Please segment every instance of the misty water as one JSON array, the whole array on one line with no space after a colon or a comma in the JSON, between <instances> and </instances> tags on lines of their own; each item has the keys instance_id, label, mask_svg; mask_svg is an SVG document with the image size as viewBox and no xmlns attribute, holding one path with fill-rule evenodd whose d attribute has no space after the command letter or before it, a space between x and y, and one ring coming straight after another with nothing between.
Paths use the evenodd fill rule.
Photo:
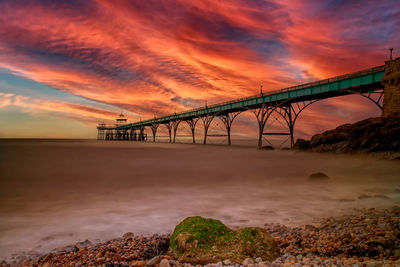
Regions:
<instances>
[{"instance_id":1,"label":"misty water","mask_svg":"<svg viewBox=\"0 0 400 267\"><path fill-rule=\"evenodd\" d=\"M314 222L318 218L352 212L356 208L385 208L400 204L400 165L398 160L384 160L369 156L336 155L285 151L267 151L257 150L253 147L239 147L127 142L107 142L75 140L0 140L0 258L9 258L12 254L30 251L43 252L87 239L97 242L121 236L125 232L131 231L138 235L149 235L155 233L170 233L178 222L187 216L198 215L219 219L232 228L244 226L262 226L267 223L280 223L288 225L300 225ZM325 172L331 179L320 181L312 181L307 177L314 172ZM358 199L362 194L375 197Z\"/></svg>"}]
</instances>

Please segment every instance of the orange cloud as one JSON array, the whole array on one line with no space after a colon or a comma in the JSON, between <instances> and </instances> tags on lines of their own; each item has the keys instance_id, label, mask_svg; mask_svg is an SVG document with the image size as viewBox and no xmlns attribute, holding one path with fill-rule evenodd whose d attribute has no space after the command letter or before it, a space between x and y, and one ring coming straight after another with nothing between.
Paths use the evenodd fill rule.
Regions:
<instances>
[{"instance_id":1,"label":"orange cloud","mask_svg":"<svg viewBox=\"0 0 400 267\"><path fill-rule=\"evenodd\" d=\"M210 104L258 93L261 84L265 92L312 80L320 79L383 64L386 47L399 42L399 8L389 1L378 6L369 1L361 3L353 1L282 1L234 0L229 2L206 0L199 1L179 0L115 1L103 0L56 2L44 0L39 2L19 1L3 1L0 5L0 67L16 72L20 75L62 91L127 110L140 115L134 117L150 118L203 105L206 101ZM108 118L112 115L71 106L66 103L60 112L79 114L80 118ZM365 111L362 105L354 104L354 112L361 112L367 115L375 112L370 106ZM332 99L330 103L340 108L347 104L339 100ZM3 96L2 105L9 105L10 100ZM318 106L314 119L324 109ZM354 103L364 103L356 98ZM54 107L47 103L49 110Z\"/></svg>"}]
</instances>

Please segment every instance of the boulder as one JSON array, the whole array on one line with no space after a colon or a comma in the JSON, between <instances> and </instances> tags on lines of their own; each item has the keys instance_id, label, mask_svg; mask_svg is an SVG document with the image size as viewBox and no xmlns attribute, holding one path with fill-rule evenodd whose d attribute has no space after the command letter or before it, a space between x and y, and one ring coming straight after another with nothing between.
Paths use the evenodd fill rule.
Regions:
<instances>
[{"instance_id":1,"label":"boulder","mask_svg":"<svg viewBox=\"0 0 400 267\"><path fill-rule=\"evenodd\" d=\"M320 172L316 172L318 173L314 173L309 176L309 179L312 180L322 180L329 179L329 176L324 173Z\"/></svg>"},{"instance_id":2,"label":"boulder","mask_svg":"<svg viewBox=\"0 0 400 267\"><path fill-rule=\"evenodd\" d=\"M128 232L124 234L123 234L122 238L126 241L133 240L134 234L132 232Z\"/></svg>"},{"instance_id":3,"label":"boulder","mask_svg":"<svg viewBox=\"0 0 400 267\"><path fill-rule=\"evenodd\" d=\"M146 265L147 266L151 267L155 265L160 263L162 259L162 256L160 255L158 255L154 257L147 262Z\"/></svg>"},{"instance_id":4,"label":"boulder","mask_svg":"<svg viewBox=\"0 0 400 267\"><path fill-rule=\"evenodd\" d=\"M166 259L162 259L159 265L159 267L171 267L171 266L168 260Z\"/></svg>"},{"instance_id":5,"label":"boulder","mask_svg":"<svg viewBox=\"0 0 400 267\"><path fill-rule=\"evenodd\" d=\"M196 263L205 264L223 261L228 259L234 263L241 263L247 258L255 258L259 257L263 260L268 261L272 261L280 256L280 250L276 242L265 229L254 227L243 228L236 231L230 229L218 220L205 218L198 216L186 218L176 226L170 240L170 246L168 254L176 258L181 262Z\"/></svg>"},{"instance_id":6,"label":"boulder","mask_svg":"<svg viewBox=\"0 0 400 267\"><path fill-rule=\"evenodd\" d=\"M274 150L274 147L273 147L269 145L267 146L263 146L258 149L262 150Z\"/></svg>"}]
</instances>

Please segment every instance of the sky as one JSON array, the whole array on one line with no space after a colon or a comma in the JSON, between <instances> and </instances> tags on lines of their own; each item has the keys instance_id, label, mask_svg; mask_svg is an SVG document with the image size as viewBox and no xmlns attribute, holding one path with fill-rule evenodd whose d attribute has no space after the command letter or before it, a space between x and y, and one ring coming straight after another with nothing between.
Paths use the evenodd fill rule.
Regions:
<instances>
[{"instance_id":1,"label":"sky","mask_svg":"<svg viewBox=\"0 0 400 267\"><path fill-rule=\"evenodd\" d=\"M0 138L96 138L96 124L103 122L111 124L119 113L123 112L130 122L138 121L198 107L252 95L259 93L261 84L264 92L331 77L384 64L389 56L389 48L394 46L394 56L400 56L400 6L397 0L270 0L200 0L69 0L0 0ZM312 105L301 114L295 130L299 137L305 137L339 125L381 114L374 104L359 96L348 96L321 101ZM254 136L257 132L256 118L249 112L239 115L231 134L244 137Z\"/></svg>"}]
</instances>

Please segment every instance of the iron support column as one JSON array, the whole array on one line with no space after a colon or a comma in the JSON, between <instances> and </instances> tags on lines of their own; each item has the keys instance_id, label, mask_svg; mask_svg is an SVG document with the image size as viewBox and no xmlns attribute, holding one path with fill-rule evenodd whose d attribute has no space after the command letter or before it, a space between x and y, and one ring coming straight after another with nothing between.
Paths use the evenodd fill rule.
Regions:
<instances>
[{"instance_id":1,"label":"iron support column","mask_svg":"<svg viewBox=\"0 0 400 267\"><path fill-rule=\"evenodd\" d=\"M220 120L221 119L225 126L227 131L228 143L228 145L231 145L231 128L233 121L241 112L239 111L240 112L235 112L222 115L219 116Z\"/></svg>"},{"instance_id":2,"label":"iron support column","mask_svg":"<svg viewBox=\"0 0 400 267\"><path fill-rule=\"evenodd\" d=\"M210 125L215 116L210 116L208 113L206 116L201 118L202 122L203 120L204 128L204 142L202 143L206 144L207 137L207 133Z\"/></svg>"},{"instance_id":3,"label":"iron support column","mask_svg":"<svg viewBox=\"0 0 400 267\"><path fill-rule=\"evenodd\" d=\"M186 120L186 122L189 126L190 127L193 141L193 144L195 144L195 129L196 125L199 120L199 118L191 118L190 120Z\"/></svg>"},{"instance_id":4,"label":"iron support column","mask_svg":"<svg viewBox=\"0 0 400 267\"><path fill-rule=\"evenodd\" d=\"M151 128L153 135L153 142L157 141L156 140L156 134L159 124L154 124L149 127Z\"/></svg>"}]
</instances>

